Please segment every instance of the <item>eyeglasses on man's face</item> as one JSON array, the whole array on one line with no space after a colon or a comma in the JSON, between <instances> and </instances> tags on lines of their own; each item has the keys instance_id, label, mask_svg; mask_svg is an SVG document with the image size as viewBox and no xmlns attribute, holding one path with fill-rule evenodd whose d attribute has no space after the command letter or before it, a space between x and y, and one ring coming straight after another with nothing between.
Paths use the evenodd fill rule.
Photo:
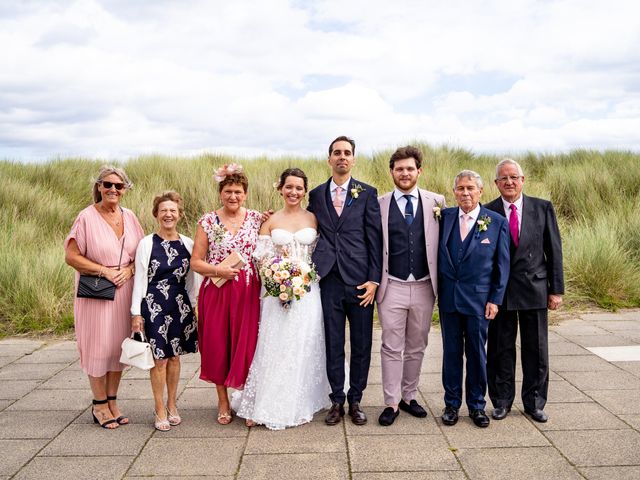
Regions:
<instances>
[{"instance_id":1,"label":"eyeglasses on man's face","mask_svg":"<svg viewBox=\"0 0 640 480\"><path fill-rule=\"evenodd\" d=\"M505 183L508 181L515 183L516 182L522 178L524 177L516 175L512 175L510 176L506 176L498 177L496 180L500 182Z\"/></svg>"}]
</instances>

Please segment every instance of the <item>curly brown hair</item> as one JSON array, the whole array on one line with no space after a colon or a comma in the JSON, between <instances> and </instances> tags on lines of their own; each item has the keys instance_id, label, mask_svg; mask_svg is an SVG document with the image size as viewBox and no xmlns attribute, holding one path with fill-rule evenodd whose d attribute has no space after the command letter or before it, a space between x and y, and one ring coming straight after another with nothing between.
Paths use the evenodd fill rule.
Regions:
<instances>
[{"instance_id":1,"label":"curly brown hair","mask_svg":"<svg viewBox=\"0 0 640 480\"><path fill-rule=\"evenodd\" d=\"M153 202L152 213L154 218L157 217L158 212L160 204L166 201L174 201L177 205L180 218L184 217L184 209L183 200L180 194L174 191L165 191L158 195L154 197Z\"/></svg>"},{"instance_id":2,"label":"curly brown hair","mask_svg":"<svg viewBox=\"0 0 640 480\"><path fill-rule=\"evenodd\" d=\"M249 184L248 179L245 173L241 172L237 172L226 176L223 180L219 182L218 186L219 188L219 192L221 193L224 187L228 185L236 184L237 185L241 185L243 189L245 194L247 193Z\"/></svg>"}]
</instances>

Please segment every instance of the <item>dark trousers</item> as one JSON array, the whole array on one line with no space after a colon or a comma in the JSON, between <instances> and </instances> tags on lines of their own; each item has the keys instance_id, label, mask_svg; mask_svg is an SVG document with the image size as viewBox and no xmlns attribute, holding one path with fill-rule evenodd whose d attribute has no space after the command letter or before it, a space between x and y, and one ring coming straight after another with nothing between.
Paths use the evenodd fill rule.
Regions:
<instances>
[{"instance_id":1,"label":"dark trousers","mask_svg":"<svg viewBox=\"0 0 640 480\"><path fill-rule=\"evenodd\" d=\"M324 320L327 370L327 374L332 392L329 396L333 402L343 404L346 400L350 403L361 401L364 389L366 388L371 357L373 310L373 304L364 308L359 305L361 300L356 297L362 294L364 290L357 290L356 286L346 285L338 272L332 271L320 280L321 298ZM347 318L349 322L350 336L350 348L351 352L349 365L350 373L349 383L350 387L346 396L344 392L345 380L345 329Z\"/></svg>"},{"instance_id":2,"label":"dark trousers","mask_svg":"<svg viewBox=\"0 0 640 480\"><path fill-rule=\"evenodd\" d=\"M442 380L445 393L444 400L446 405L459 410L462 402L463 356L466 356L466 377L465 381L466 403L470 412L477 409L484 409L486 404L485 397L487 386L486 363L486 348L488 321L482 316L466 315L459 313L447 313L440 311L440 318L443 341L443 357Z\"/></svg>"},{"instance_id":3,"label":"dark trousers","mask_svg":"<svg viewBox=\"0 0 640 480\"><path fill-rule=\"evenodd\" d=\"M547 309L509 311L500 309L496 318L490 322L488 336L488 362L487 366L489 395L494 407L511 407L515 396L516 339L519 324L520 329L521 359L523 374L522 399L525 410L544 409L547 399L549 376L548 343L548 314Z\"/></svg>"}]
</instances>

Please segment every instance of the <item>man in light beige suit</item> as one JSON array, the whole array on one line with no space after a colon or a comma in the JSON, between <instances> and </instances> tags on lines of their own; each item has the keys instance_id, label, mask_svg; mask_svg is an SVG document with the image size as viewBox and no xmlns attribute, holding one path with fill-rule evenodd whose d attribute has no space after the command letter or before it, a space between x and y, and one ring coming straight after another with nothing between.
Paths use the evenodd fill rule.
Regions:
<instances>
[{"instance_id":1,"label":"man in light beige suit","mask_svg":"<svg viewBox=\"0 0 640 480\"><path fill-rule=\"evenodd\" d=\"M444 196L416 187L422 171L422 153L415 146L399 147L390 158L389 167L396 189L378 198L380 204L383 232L383 257L382 276L376 297L382 332L381 361L384 398L386 407L379 417L379 423L384 426L392 425L401 410L420 418L426 417L427 412L415 399L437 291L437 268L440 208L444 208Z\"/></svg>"}]
</instances>

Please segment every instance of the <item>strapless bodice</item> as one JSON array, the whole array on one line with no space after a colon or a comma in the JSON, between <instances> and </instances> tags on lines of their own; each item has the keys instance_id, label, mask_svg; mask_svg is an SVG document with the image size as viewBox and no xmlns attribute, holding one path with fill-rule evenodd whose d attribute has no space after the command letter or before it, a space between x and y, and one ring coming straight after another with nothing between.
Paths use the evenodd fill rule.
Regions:
<instances>
[{"instance_id":1,"label":"strapless bodice","mask_svg":"<svg viewBox=\"0 0 640 480\"><path fill-rule=\"evenodd\" d=\"M303 245L312 245L317 236L317 230L311 227L306 227L294 232L279 228L276 228L271 231L271 239L274 244L279 246L288 245L294 242Z\"/></svg>"}]
</instances>

